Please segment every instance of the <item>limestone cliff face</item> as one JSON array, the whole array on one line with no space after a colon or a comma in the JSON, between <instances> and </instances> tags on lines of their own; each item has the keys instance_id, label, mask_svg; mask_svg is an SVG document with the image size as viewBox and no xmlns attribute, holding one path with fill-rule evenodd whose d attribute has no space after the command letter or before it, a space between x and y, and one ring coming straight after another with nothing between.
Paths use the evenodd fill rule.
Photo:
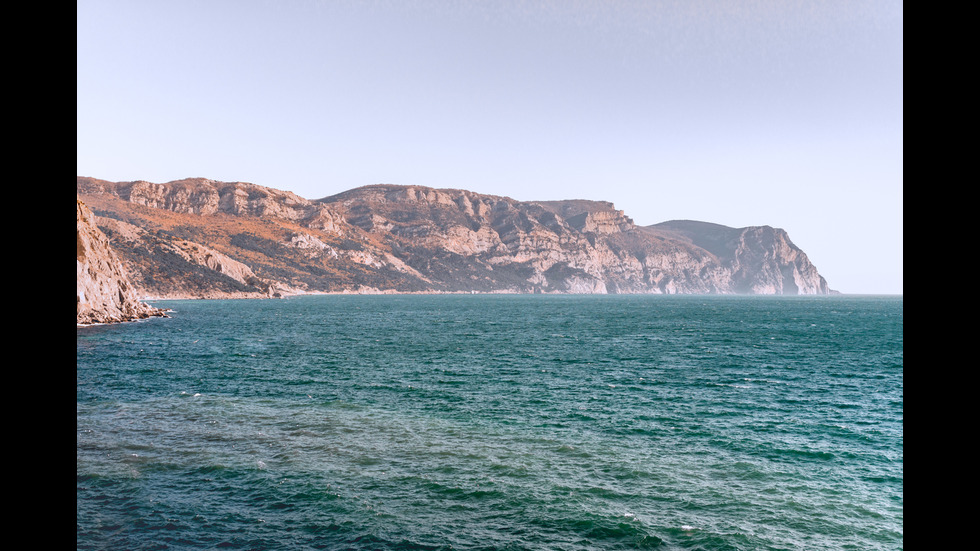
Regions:
<instances>
[{"instance_id":1,"label":"limestone cliff face","mask_svg":"<svg viewBox=\"0 0 980 551\"><path fill-rule=\"evenodd\" d=\"M738 229L696 221L672 221L656 225L659 229L681 236L716 256L730 278L733 292L748 294L828 294L832 292L826 281L817 271L804 252L794 245L784 230L767 226L750 227Z\"/></svg>"},{"instance_id":2,"label":"limestone cliff face","mask_svg":"<svg viewBox=\"0 0 980 551\"><path fill-rule=\"evenodd\" d=\"M108 240L96 225L94 215L82 201L77 200L76 242L77 246L77 273L76 314L77 324L113 323L165 315L164 310L151 307L138 299L137 290L130 282L119 260L109 245Z\"/></svg>"},{"instance_id":3,"label":"limestone cliff face","mask_svg":"<svg viewBox=\"0 0 980 551\"><path fill-rule=\"evenodd\" d=\"M376 240L391 244L403 261L445 291L609 293L604 272L608 264L616 262L613 253L591 234L619 231L617 224L632 225L624 216L610 220L606 211L594 213L575 210L571 224L562 217L563 210L559 204L522 203L505 197L478 194L463 190L438 190L414 186L378 186L360 188L320 200Z\"/></svg>"},{"instance_id":4,"label":"limestone cliff face","mask_svg":"<svg viewBox=\"0 0 980 551\"><path fill-rule=\"evenodd\" d=\"M764 226L755 228L747 228L740 233L735 249L733 265L733 284L737 291L754 294L826 294L830 291L826 282L817 272L804 253L794 246L784 230Z\"/></svg>"},{"instance_id":5,"label":"limestone cliff face","mask_svg":"<svg viewBox=\"0 0 980 551\"><path fill-rule=\"evenodd\" d=\"M112 234L132 271L140 274L140 285L151 289L167 276L174 282L171 295L207 296L202 287L217 285L226 274L243 287L237 291L268 296L270 287L283 294L295 292L412 292L825 294L831 292L817 270L782 230L761 226L737 229L702 222L676 221L641 228L609 202L576 200L528 202L462 190L386 185L365 186L314 201L262 186L197 179L158 184L144 182L114 183L79 177L79 196L99 205L105 228ZM187 264L212 268L195 292L174 268L174 255L163 251L179 249ZM122 239L123 230L108 219L123 221L144 230L138 239Z\"/></svg>"},{"instance_id":6,"label":"limestone cliff face","mask_svg":"<svg viewBox=\"0 0 980 551\"><path fill-rule=\"evenodd\" d=\"M458 190L437 190L423 187L378 185L359 188L320 200L346 220L385 243L397 243L403 260L433 281L441 282L447 290L588 293L682 293L827 294L829 287L803 253L790 242L785 232L764 226L739 229L701 223L640 227L609 202L579 200L528 202Z\"/></svg>"},{"instance_id":7,"label":"limestone cliff face","mask_svg":"<svg viewBox=\"0 0 980 551\"><path fill-rule=\"evenodd\" d=\"M78 178L78 194L107 194L119 197L129 203L179 213L206 215L226 213L238 216L301 221L305 226L328 231L335 230L337 222L330 211L320 204L300 197L293 193L242 182L222 182L201 178L187 179L161 184L142 181L115 183L89 178Z\"/></svg>"}]
</instances>

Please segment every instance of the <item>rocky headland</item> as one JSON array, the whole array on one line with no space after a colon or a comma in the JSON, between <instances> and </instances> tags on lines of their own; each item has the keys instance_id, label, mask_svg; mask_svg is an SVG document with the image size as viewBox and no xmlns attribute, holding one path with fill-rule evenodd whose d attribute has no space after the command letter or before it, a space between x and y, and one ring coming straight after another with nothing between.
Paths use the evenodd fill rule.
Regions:
<instances>
[{"instance_id":1,"label":"rocky headland","mask_svg":"<svg viewBox=\"0 0 980 551\"><path fill-rule=\"evenodd\" d=\"M372 185L311 201L293 193L242 182L222 182L199 178L164 183L107 181L78 176L77 196L94 210L96 223L118 256L138 296L162 298L254 298L306 293L577 293L828 294L833 292L802 250L796 247L783 230L766 226L734 228L698 221L673 221L642 227L609 202L582 200L526 201L456 189L437 189L418 186Z\"/></svg>"},{"instance_id":2,"label":"rocky headland","mask_svg":"<svg viewBox=\"0 0 980 551\"><path fill-rule=\"evenodd\" d=\"M76 306L77 324L83 325L122 322L166 315L165 310L153 307L139 300L137 291L130 281L121 262L114 252L107 237L96 225L96 217L82 201L77 200L77 221L76 225L77 247L77 266L76 279L77 283Z\"/></svg>"}]
</instances>

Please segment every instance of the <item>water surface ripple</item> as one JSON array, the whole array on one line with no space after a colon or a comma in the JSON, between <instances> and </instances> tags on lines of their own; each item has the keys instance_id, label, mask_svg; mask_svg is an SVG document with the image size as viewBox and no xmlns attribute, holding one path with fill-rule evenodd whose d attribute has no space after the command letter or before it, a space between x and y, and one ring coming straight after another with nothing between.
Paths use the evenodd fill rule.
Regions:
<instances>
[{"instance_id":1,"label":"water surface ripple","mask_svg":"<svg viewBox=\"0 0 980 551\"><path fill-rule=\"evenodd\" d=\"M77 549L603 550L645 548L671 550L891 550L903 548L903 299L899 297L500 296L317 296L245 301L171 301L154 304L175 309L171 319L77 329Z\"/></svg>"}]
</instances>

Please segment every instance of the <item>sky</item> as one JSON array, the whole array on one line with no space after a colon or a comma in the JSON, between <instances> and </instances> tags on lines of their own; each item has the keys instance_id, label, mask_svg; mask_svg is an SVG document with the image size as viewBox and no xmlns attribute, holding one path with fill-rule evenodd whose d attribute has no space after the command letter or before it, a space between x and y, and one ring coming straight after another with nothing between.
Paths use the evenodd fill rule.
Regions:
<instances>
[{"instance_id":1,"label":"sky","mask_svg":"<svg viewBox=\"0 0 980 551\"><path fill-rule=\"evenodd\" d=\"M765 225L783 228L835 290L856 294L903 293L903 6L901 0L401 0L77 0L77 175L113 181L145 180L158 183L193 177L249 182L317 199L360 186L382 183L464 189L522 200L585 199L611 201L641 226L683 218L738 227Z\"/></svg>"}]
</instances>

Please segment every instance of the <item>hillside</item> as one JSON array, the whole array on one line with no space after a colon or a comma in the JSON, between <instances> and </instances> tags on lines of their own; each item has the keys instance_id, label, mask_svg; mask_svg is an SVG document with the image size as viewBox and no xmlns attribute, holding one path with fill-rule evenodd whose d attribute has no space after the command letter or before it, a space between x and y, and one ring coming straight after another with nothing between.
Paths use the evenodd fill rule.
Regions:
<instances>
[{"instance_id":1,"label":"hillside","mask_svg":"<svg viewBox=\"0 0 980 551\"><path fill-rule=\"evenodd\" d=\"M98 221L142 294L157 297L264 297L313 292L403 292L830 294L826 282L783 230L762 226L735 229L703 222L674 221L641 228L609 202L577 200L522 202L509 198L460 190L388 185L366 186L316 200L250 183L189 179L161 184L145 182L112 182L78 176L76 193L99 217Z\"/></svg>"}]
</instances>

